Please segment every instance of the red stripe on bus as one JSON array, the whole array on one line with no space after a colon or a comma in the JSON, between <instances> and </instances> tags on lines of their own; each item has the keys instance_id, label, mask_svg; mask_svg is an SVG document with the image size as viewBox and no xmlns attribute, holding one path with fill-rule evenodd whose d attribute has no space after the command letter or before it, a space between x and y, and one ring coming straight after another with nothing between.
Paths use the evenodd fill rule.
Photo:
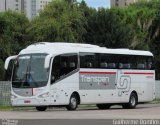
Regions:
<instances>
[{"instance_id":1,"label":"red stripe on bus","mask_svg":"<svg viewBox=\"0 0 160 125\"><path fill-rule=\"evenodd\" d=\"M80 74L116 74L116 72L80 72Z\"/></svg>"},{"instance_id":2,"label":"red stripe on bus","mask_svg":"<svg viewBox=\"0 0 160 125\"><path fill-rule=\"evenodd\" d=\"M124 72L124 74L129 74L142 75L154 75L154 73L142 72Z\"/></svg>"}]
</instances>

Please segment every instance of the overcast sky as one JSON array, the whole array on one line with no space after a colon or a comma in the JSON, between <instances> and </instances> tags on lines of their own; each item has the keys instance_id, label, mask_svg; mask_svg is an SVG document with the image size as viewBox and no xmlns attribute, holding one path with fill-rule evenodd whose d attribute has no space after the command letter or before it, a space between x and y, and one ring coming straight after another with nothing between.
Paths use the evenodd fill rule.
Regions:
<instances>
[{"instance_id":1,"label":"overcast sky","mask_svg":"<svg viewBox=\"0 0 160 125\"><path fill-rule=\"evenodd\" d=\"M110 0L85 0L85 2L86 2L88 6L96 8L101 7L110 8ZM80 1L82 0L78 0L76 1Z\"/></svg>"}]
</instances>

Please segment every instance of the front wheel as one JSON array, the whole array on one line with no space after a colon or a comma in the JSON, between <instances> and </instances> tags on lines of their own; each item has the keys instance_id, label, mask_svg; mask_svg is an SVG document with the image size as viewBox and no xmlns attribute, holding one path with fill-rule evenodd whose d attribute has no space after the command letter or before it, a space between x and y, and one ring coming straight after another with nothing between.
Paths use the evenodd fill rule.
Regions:
<instances>
[{"instance_id":1,"label":"front wheel","mask_svg":"<svg viewBox=\"0 0 160 125\"><path fill-rule=\"evenodd\" d=\"M135 93L131 93L130 98L128 103L122 105L123 108L126 109L132 109L136 108L137 102L138 104L138 99L136 94Z\"/></svg>"},{"instance_id":2,"label":"front wheel","mask_svg":"<svg viewBox=\"0 0 160 125\"><path fill-rule=\"evenodd\" d=\"M47 106L39 106L35 108L37 109L35 110L40 111L45 111L47 108Z\"/></svg>"},{"instance_id":3,"label":"front wheel","mask_svg":"<svg viewBox=\"0 0 160 125\"><path fill-rule=\"evenodd\" d=\"M71 110L69 111L73 110L77 110L76 109L78 105L78 99L76 95L74 94L72 94L70 98L69 105L66 106L67 110Z\"/></svg>"}]
</instances>

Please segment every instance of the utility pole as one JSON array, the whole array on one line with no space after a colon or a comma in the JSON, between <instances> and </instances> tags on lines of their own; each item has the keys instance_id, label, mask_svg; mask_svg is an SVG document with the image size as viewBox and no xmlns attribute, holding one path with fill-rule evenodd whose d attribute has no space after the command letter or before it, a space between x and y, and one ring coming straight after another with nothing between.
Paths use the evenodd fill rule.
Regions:
<instances>
[{"instance_id":1,"label":"utility pole","mask_svg":"<svg viewBox=\"0 0 160 125\"><path fill-rule=\"evenodd\" d=\"M24 0L21 0L21 13L24 13Z\"/></svg>"},{"instance_id":2,"label":"utility pole","mask_svg":"<svg viewBox=\"0 0 160 125\"><path fill-rule=\"evenodd\" d=\"M7 9L7 5L6 0L5 1L5 12Z\"/></svg>"}]
</instances>

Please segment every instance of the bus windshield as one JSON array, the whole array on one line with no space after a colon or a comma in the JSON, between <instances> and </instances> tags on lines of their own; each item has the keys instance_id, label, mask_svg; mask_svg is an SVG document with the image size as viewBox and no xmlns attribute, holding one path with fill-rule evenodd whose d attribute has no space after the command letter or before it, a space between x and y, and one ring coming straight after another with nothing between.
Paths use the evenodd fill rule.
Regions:
<instances>
[{"instance_id":1,"label":"bus windshield","mask_svg":"<svg viewBox=\"0 0 160 125\"><path fill-rule=\"evenodd\" d=\"M28 54L24 55L20 55L16 61L15 62L13 72L12 83L12 87L17 88L34 88L46 86L48 79L49 72L47 68L46 70L44 67L45 57L48 55L46 54Z\"/></svg>"}]
</instances>

